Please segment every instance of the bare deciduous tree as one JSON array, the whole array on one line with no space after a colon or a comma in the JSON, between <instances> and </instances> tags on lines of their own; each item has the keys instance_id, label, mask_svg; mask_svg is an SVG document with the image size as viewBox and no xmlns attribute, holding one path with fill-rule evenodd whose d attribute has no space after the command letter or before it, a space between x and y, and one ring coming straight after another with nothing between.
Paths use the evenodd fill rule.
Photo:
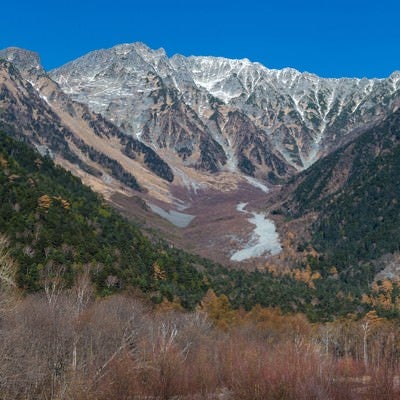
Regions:
<instances>
[{"instance_id":1,"label":"bare deciduous tree","mask_svg":"<svg viewBox=\"0 0 400 400\"><path fill-rule=\"evenodd\" d=\"M9 254L8 248L9 244L8 239L4 236L0 234L0 312L8 309L14 306L18 295L18 291L16 283L16 279L17 267L16 263L12 259Z\"/></svg>"}]
</instances>

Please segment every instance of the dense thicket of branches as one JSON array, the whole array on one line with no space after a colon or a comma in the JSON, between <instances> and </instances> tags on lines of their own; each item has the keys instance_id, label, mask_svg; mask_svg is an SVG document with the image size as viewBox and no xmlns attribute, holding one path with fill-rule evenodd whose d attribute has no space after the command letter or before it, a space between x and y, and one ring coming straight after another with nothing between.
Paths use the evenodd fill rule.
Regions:
<instances>
[{"instance_id":1,"label":"dense thicket of branches","mask_svg":"<svg viewBox=\"0 0 400 400\"><path fill-rule=\"evenodd\" d=\"M371 314L360 320L353 319L339 320L333 323L312 325L301 315L282 315L279 310L256 307L250 312L232 310L226 297L209 292L196 312L186 313L175 310L176 306L165 302L156 309L131 294L114 295L105 299L95 299L87 275L80 275L71 289L63 290L55 285L47 291L31 295L14 304L13 310L3 312L0 322L0 399L97 399L101 400L156 399L305 399L396 399L400 395L398 358L400 349L398 340L399 326Z\"/></svg>"}]
</instances>

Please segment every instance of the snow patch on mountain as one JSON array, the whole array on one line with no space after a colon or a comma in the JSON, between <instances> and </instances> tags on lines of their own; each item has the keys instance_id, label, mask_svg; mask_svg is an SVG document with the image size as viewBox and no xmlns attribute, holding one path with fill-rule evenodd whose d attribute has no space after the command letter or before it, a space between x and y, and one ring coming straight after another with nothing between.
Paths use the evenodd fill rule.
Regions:
<instances>
[{"instance_id":1,"label":"snow patch on mountain","mask_svg":"<svg viewBox=\"0 0 400 400\"><path fill-rule=\"evenodd\" d=\"M237 211L253 215L248 220L251 224L255 225L251 238L244 248L233 253L230 257L231 261L235 261L239 262L256 257L260 257L267 253L274 255L279 254L282 249L279 239L279 236L277 232L273 221L266 218L264 214L246 211L245 208L248 203L239 203L237 206Z\"/></svg>"},{"instance_id":2,"label":"snow patch on mountain","mask_svg":"<svg viewBox=\"0 0 400 400\"><path fill-rule=\"evenodd\" d=\"M249 184L250 183L253 186L262 190L263 192L268 193L269 191L269 189L265 184L258 180L252 177L246 176L245 177L245 178ZM244 210L240 210L238 211L242 211Z\"/></svg>"},{"instance_id":3,"label":"snow patch on mountain","mask_svg":"<svg viewBox=\"0 0 400 400\"><path fill-rule=\"evenodd\" d=\"M173 167L173 172L175 176L176 177L181 180L181 184L187 189L190 194L192 194L196 195L199 190L207 188L207 184L202 182L198 182L198 181L188 176L185 172L180 169L176 167Z\"/></svg>"},{"instance_id":4,"label":"snow patch on mountain","mask_svg":"<svg viewBox=\"0 0 400 400\"><path fill-rule=\"evenodd\" d=\"M180 228L186 228L196 216L184 213L173 210L166 210L152 203L147 203L151 210L158 215L163 218L167 220L174 225Z\"/></svg>"}]
</instances>

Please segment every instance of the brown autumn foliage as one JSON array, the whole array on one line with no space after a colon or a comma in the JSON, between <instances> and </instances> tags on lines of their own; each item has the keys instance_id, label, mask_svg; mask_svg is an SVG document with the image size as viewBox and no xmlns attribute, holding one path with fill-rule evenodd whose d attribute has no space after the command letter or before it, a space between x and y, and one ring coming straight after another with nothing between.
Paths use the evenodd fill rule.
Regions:
<instances>
[{"instance_id":1,"label":"brown autumn foliage","mask_svg":"<svg viewBox=\"0 0 400 400\"><path fill-rule=\"evenodd\" d=\"M0 326L0 399L128 400L133 399L228 399L236 400L315 399L400 399L399 357L400 347L398 322L383 319L371 314L359 320L352 316L323 324L310 324L303 315L284 315L277 309L266 309L256 305L250 312L232 310L227 298L208 292L198 311L190 313L165 305L155 308L131 294L118 295L96 300L85 269L77 279L73 288L29 295L24 299L16 299L14 307L5 309L1 315Z\"/></svg>"},{"instance_id":2,"label":"brown autumn foliage","mask_svg":"<svg viewBox=\"0 0 400 400\"><path fill-rule=\"evenodd\" d=\"M210 289L195 312L183 312L178 302L164 302L156 308L147 303L136 293L117 295L96 300L89 275L89 268L83 268L71 289L63 288L58 277L63 272L51 264L43 270L44 291L22 298L16 294L15 266L7 253L7 241L0 241L0 291L8 299L0 304L0 399L98 400L165 399L286 400L335 399L400 399L400 327L397 322L378 317L374 311L359 319L352 316L323 324L310 324L302 314L285 315L278 309L267 309L256 305L251 311L233 310L226 295L218 296Z\"/></svg>"}]
</instances>

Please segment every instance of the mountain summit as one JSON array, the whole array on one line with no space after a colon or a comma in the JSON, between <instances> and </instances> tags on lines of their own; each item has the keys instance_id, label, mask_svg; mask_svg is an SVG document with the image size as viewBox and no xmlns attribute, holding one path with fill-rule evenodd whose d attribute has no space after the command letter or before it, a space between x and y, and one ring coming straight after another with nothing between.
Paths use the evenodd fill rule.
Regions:
<instances>
[{"instance_id":1,"label":"mountain summit","mask_svg":"<svg viewBox=\"0 0 400 400\"><path fill-rule=\"evenodd\" d=\"M236 170L263 178L281 178L308 167L323 155L354 137L358 131L381 120L393 110L400 86L399 72L386 79L324 79L312 74L299 72L293 69L272 70L246 59L236 60L213 57L185 57L177 54L169 59L163 49L152 50L142 43L117 45L110 49L95 51L50 72L50 76L75 100L88 104L89 108L114 122L125 132L158 149L167 149L180 157L186 164L213 172L220 170Z\"/></svg>"},{"instance_id":2,"label":"mountain summit","mask_svg":"<svg viewBox=\"0 0 400 400\"><path fill-rule=\"evenodd\" d=\"M23 49L16 47L11 47L0 51L0 59L5 59L13 64L21 73L42 74L46 74L41 64L39 54L35 52Z\"/></svg>"}]
</instances>

